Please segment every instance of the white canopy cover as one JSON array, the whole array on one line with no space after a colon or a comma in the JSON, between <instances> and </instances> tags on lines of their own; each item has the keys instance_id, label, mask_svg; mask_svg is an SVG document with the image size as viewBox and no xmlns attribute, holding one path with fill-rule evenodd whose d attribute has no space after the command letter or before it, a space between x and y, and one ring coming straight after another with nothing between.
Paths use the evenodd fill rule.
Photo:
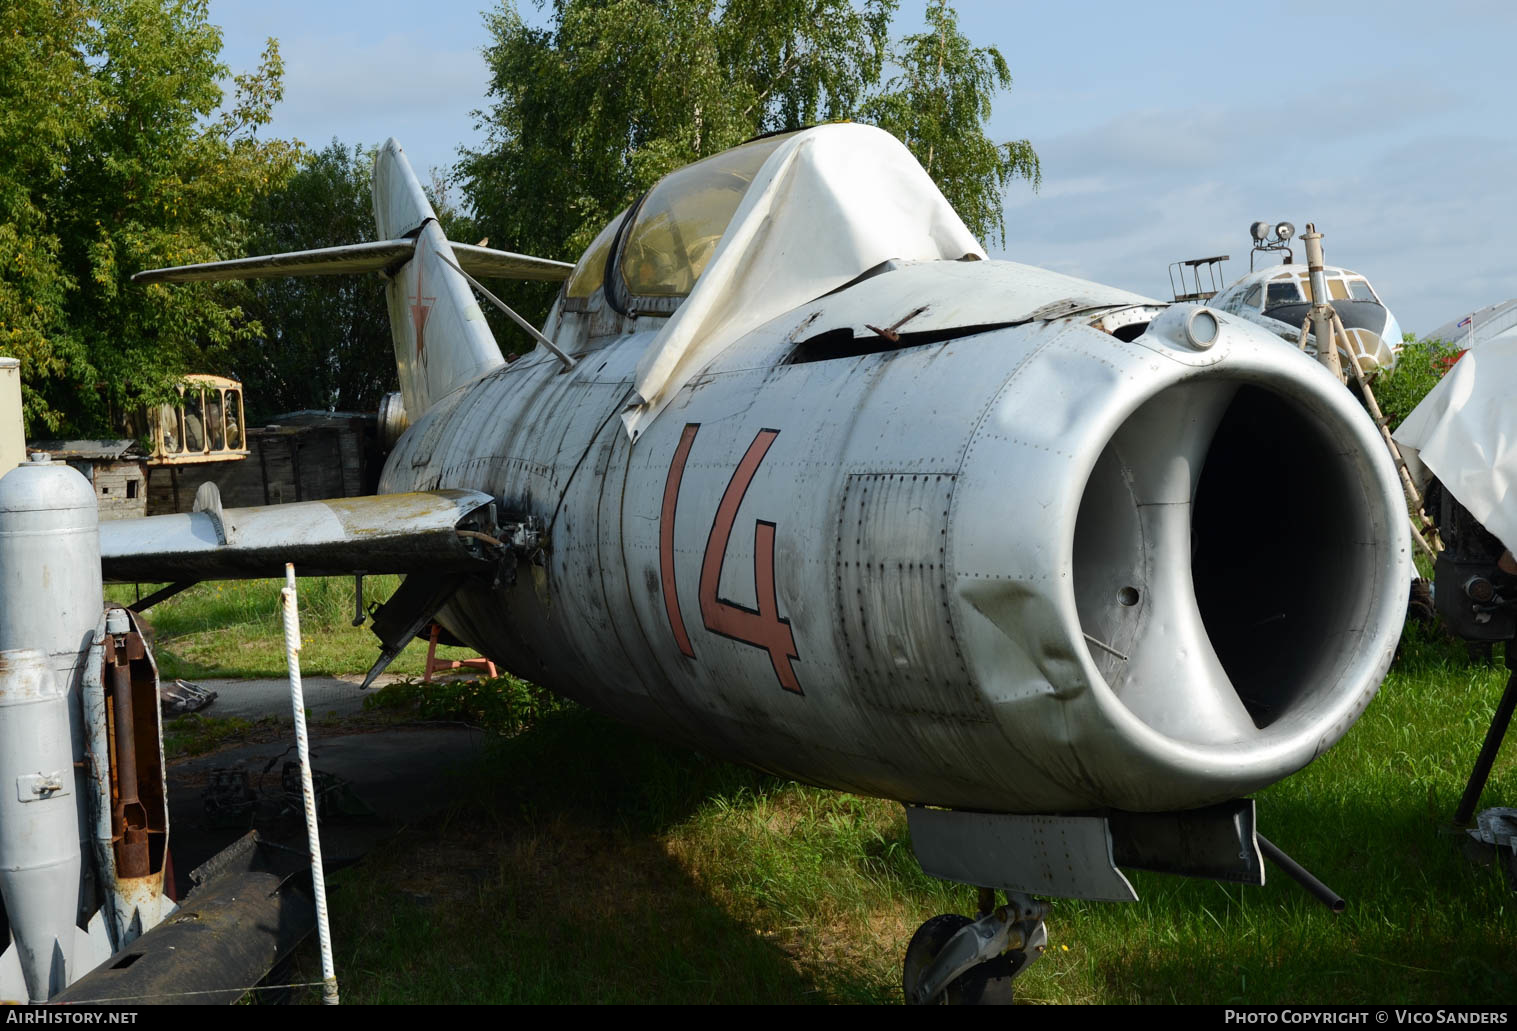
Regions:
<instances>
[{"instance_id":1,"label":"white canopy cover","mask_svg":"<svg viewBox=\"0 0 1517 1031\"><path fill-rule=\"evenodd\" d=\"M777 147L760 168L694 288L653 341L638 366L636 384L640 401L623 412L624 426L634 442L690 378L730 344L775 317L841 286L885 260L985 259L985 252L908 149L886 131L860 124L832 124L797 133Z\"/></svg>"},{"instance_id":2,"label":"white canopy cover","mask_svg":"<svg viewBox=\"0 0 1517 1031\"><path fill-rule=\"evenodd\" d=\"M1517 384L1517 339L1497 338L1465 353L1394 433L1413 476L1424 483L1433 473L1464 507L1509 549L1517 550L1517 450L1517 406L1510 401Z\"/></svg>"}]
</instances>

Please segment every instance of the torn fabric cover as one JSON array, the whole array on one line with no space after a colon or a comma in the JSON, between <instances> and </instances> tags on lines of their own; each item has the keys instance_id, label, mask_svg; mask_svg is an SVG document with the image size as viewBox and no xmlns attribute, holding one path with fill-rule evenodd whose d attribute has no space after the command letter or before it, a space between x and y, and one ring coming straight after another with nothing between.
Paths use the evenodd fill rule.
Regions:
<instances>
[{"instance_id":1,"label":"torn fabric cover","mask_svg":"<svg viewBox=\"0 0 1517 1031\"><path fill-rule=\"evenodd\" d=\"M1517 495L1512 492L1517 479L1517 406L1510 401L1517 388L1517 339L1494 339L1477 349L1466 352L1394 433L1413 476L1423 484L1434 474L1463 506L1510 550L1517 550Z\"/></svg>"},{"instance_id":2,"label":"torn fabric cover","mask_svg":"<svg viewBox=\"0 0 1517 1031\"><path fill-rule=\"evenodd\" d=\"M634 442L684 385L726 347L769 320L845 284L885 260L954 260L987 255L908 149L886 131L867 125L835 124L800 132L777 147L757 173L698 282L650 345L637 368L636 386L640 401L621 415L629 436Z\"/></svg>"}]
</instances>

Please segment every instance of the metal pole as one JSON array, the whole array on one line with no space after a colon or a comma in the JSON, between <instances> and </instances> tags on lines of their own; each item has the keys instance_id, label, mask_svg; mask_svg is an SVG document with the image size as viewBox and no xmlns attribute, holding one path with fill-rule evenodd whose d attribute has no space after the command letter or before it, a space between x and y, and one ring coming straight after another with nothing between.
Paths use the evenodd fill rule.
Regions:
<instances>
[{"instance_id":1,"label":"metal pole","mask_svg":"<svg viewBox=\"0 0 1517 1031\"><path fill-rule=\"evenodd\" d=\"M1507 666L1513 670L1497 708L1454 818L1456 825L1468 825L1476 807L1517 705L1517 657L1512 654L1517 641L1508 641L1507 646Z\"/></svg>"},{"instance_id":2,"label":"metal pole","mask_svg":"<svg viewBox=\"0 0 1517 1031\"><path fill-rule=\"evenodd\" d=\"M1316 341L1318 360L1341 381L1345 378L1332 334L1331 319L1333 312L1329 302L1325 279L1323 249L1321 243L1322 235L1316 231L1314 224L1309 223L1302 238L1305 245L1309 273L1308 281L1312 304L1309 315Z\"/></svg>"},{"instance_id":3,"label":"metal pole","mask_svg":"<svg viewBox=\"0 0 1517 1031\"><path fill-rule=\"evenodd\" d=\"M330 936L315 794L310 762L299 660L301 642L294 567L292 563L286 563L286 587L281 591L287 662L289 667L290 689L307 830L310 866L315 900L323 979L323 1003L336 1006L339 1000Z\"/></svg>"},{"instance_id":4,"label":"metal pole","mask_svg":"<svg viewBox=\"0 0 1517 1031\"><path fill-rule=\"evenodd\" d=\"M1360 369L1356 358L1350 358L1347 368L1360 391L1365 405L1376 425L1397 469L1408 505L1414 541L1431 559L1436 560L1436 529L1424 511L1423 500L1413 481L1403 456L1390 431L1387 419L1380 408L1370 385ZM1344 352L1351 353L1348 336L1339 316L1335 311L1331 320L1335 340L1342 340ZM1423 537L1423 532L1434 531L1433 544Z\"/></svg>"},{"instance_id":5,"label":"metal pole","mask_svg":"<svg viewBox=\"0 0 1517 1031\"><path fill-rule=\"evenodd\" d=\"M1341 913L1346 907L1346 901L1261 834L1256 833L1255 837L1264 856L1276 864L1284 872L1335 913Z\"/></svg>"}]
</instances>

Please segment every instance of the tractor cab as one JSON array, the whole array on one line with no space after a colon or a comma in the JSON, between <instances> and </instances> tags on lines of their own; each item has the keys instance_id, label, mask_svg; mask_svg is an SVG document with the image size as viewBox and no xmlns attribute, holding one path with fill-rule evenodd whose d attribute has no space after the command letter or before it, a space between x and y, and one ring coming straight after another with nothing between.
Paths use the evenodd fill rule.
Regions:
<instances>
[{"instance_id":1,"label":"tractor cab","mask_svg":"<svg viewBox=\"0 0 1517 1031\"><path fill-rule=\"evenodd\" d=\"M182 400L178 405L162 404L148 411L151 450L147 464L154 466L240 460L248 456L242 386L238 380L219 376L199 374L189 376L179 389Z\"/></svg>"}]
</instances>

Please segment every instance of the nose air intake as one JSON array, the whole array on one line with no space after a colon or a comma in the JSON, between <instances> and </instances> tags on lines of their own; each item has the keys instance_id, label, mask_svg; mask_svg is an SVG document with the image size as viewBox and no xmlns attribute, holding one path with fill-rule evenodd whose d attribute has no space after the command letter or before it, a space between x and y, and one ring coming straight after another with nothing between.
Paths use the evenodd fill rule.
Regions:
<instances>
[{"instance_id":1,"label":"nose air intake","mask_svg":"<svg viewBox=\"0 0 1517 1031\"><path fill-rule=\"evenodd\" d=\"M1178 742L1205 747L1248 746L1319 721L1337 722L1345 692L1363 693L1355 667L1395 537L1375 503L1380 488L1374 461L1332 425L1332 418L1284 392L1252 382L1202 379L1171 385L1146 401L1120 427L1097 460L1080 504L1073 549L1076 607L1092 660L1119 701L1149 727Z\"/></svg>"}]
</instances>

